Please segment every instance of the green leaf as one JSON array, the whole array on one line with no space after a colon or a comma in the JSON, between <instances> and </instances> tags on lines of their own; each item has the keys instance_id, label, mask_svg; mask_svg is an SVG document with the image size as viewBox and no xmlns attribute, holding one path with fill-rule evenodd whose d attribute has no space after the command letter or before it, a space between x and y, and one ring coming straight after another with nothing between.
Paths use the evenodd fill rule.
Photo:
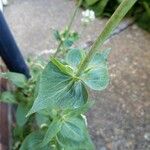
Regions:
<instances>
[{"instance_id":1,"label":"green leaf","mask_svg":"<svg viewBox=\"0 0 150 150\"><path fill-rule=\"evenodd\" d=\"M50 122L48 116L46 115L41 114L37 113L36 114L36 122L39 127L41 127L42 124L48 124Z\"/></svg>"},{"instance_id":2,"label":"green leaf","mask_svg":"<svg viewBox=\"0 0 150 150\"><path fill-rule=\"evenodd\" d=\"M139 26L144 29L148 31L149 33L150 31L150 20L149 22L150 18L149 14L145 12L146 13L143 13L137 21L138 26Z\"/></svg>"},{"instance_id":3,"label":"green leaf","mask_svg":"<svg viewBox=\"0 0 150 150\"><path fill-rule=\"evenodd\" d=\"M107 86L109 82L109 78L107 66L106 64L102 64L104 65L96 66L98 67L94 69L94 68L83 74L82 74L81 78L85 83L87 86L94 90L100 90L98 91L105 89Z\"/></svg>"},{"instance_id":4,"label":"green leaf","mask_svg":"<svg viewBox=\"0 0 150 150\"><path fill-rule=\"evenodd\" d=\"M73 45L74 41L70 38L69 38L64 41L64 45L69 48L70 47Z\"/></svg>"},{"instance_id":5,"label":"green leaf","mask_svg":"<svg viewBox=\"0 0 150 150\"><path fill-rule=\"evenodd\" d=\"M13 136L18 137L20 138L20 142L21 140L21 138L23 134L24 134L25 128L23 128L19 126L16 125L13 129L12 132Z\"/></svg>"},{"instance_id":6,"label":"green leaf","mask_svg":"<svg viewBox=\"0 0 150 150\"><path fill-rule=\"evenodd\" d=\"M116 0L120 3L124 0Z\"/></svg>"},{"instance_id":7,"label":"green leaf","mask_svg":"<svg viewBox=\"0 0 150 150\"><path fill-rule=\"evenodd\" d=\"M16 99L12 92L6 91L4 92L2 92L0 96L0 102L8 103L12 104L17 103Z\"/></svg>"},{"instance_id":8,"label":"green leaf","mask_svg":"<svg viewBox=\"0 0 150 150\"><path fill-rule=\"evenodd\" d=\"M60 32L61 39L63 42L65 38L66 40L66 37L70 36L68 35L69 33L68 32L68 28L66 27L65 29Z\"/></svg>"},{"instance_id":9,"label":"green leaf","mask_svg":"<svg viewBox=\"0 0 150 150\"><path fill-rule=\"evenodd\" d=\"M56 40L61 41L61 37L59 31L57 30L53 30L53 34Z\"/></svg>"},{"instance_id":10,"label":"green leaf","mask_svg":"<svg viewBox=\"0 0 150 150\"><path fill-rule=\"evenodd\" d=\"M72 72L73 70L68 66L61 63L58 59L52 58L51 61L44 70L39 84L39 92L37 97L28 115L33 114L31 113L37 112L43 109L57 108L58 109L74 109L80 107L86 103L87 99L87 92L85 88L84 83L91 88L95 90L103 90L107 86L109 82L107 64L107 58L110 50L106 50L99 54L95 55L95 56L85 72L79 77L74 77L73 73ZM68 63L71 63L71 58L70 61L68 59ZM74 67L76 63L74 63Z\"/></svg>"},{"instance_id":11,"label":"green leaf","mask_svg":"<svg viewBox=\"0 0 150 150\"><path fill-rule=\"evenodd\" d=\"M111 49L109 48L107 49L106 49L100 53L96 53L95 55L88 66L86 70L82 73L80 77L79 77L81 81L82 81L89 87L94 90L102 90L106 88L109 82L109 78L107 62L109 54ZM85 55L81 50L72 50L70 51L69 51L66 57L66 63L67 63L73 67L71 68L75 68L76 69L81 61L84 59Z\"/></svg>"},{"instance_id":12,"label":"green leaf","mask_svg":"<svg viewBox=\"0 0 150 150\"><path fill-rule=\"evenodd\" d=\"M83 130L85 126L84 122L78 118L72 118L63 123L62 129L61 129L60 133L63 137L76 141L83 141L85 137L84 136L84 130Z\"/></svg>"},{"instance_id":13,"label":"green leaf","mask_svg":"<svg viewBox=\"0 0 150 150\"><path fill-rule=\"evenodd\" d=\"M37 97L31 109L28 114L29 115L35 112L37 112L43 109L48 108L50 108L49 109L53 107L53 109L58 108L65 109L69 108L72 109L77 108L83 105L87 100L88 94L87 96L87 91L85 88L85 87L81 81L75 81L73 77L67 74L63 72L62 73L63 69L60 70L58 67L51 62L46 66L46 67L43 72L39 85L39 92Z\"/></svg>"},{"instance_id":14,"label":"green leaf","mask_svg":"<svg viewBox=\"0 0 150 150\"><path fill-rule=\"evenodd\" d=\"M70 118L70 119L65 121L60 132L59 132L57 136L59 144L66 150L82 150L84 149L89 150L93 150L93 145L87 132L87 128L85 124L85 122L82 117L77 117L75 118Z\"/></svg>"},{"instance_id":15,"label":"green leaf","mask_svg":"<svg viewBox=\"0 0 150 150\"><path fill-rule=\"evenodd\" d=\"M94 4L100 0L85 0L87 4L88 6L89 4L89 6Z\"/></svg>"},{"instance_id":16,"label":"green leaf","mask_svg":"<svg viewBox=\"0 0 150 150\"><path fill-rule=\"evenodd\" d=\"M83 82L85 82L85 84L89 87L94 90L100 90L98 91L105 89L107 86L109 82L109 76L107 62L108 57L111 49L110 48L105 50L100 53L96 53L96 54L91 61L86 70L81 76L82 77L80 77Z\"/></svg>"},{"instance_id":17,"label":"green leaf","mask_svg":"<svg viewBox=\"0 0 150 150\"><path fill-rule=\"evenodd\" d=\"M79 35L78 32L72 32L70 36L71 37L73 41L75 41L79 39Z\"/></svg>"},{"instance_id":18,"label":"green leaf","mask_svg":"<svg viewBox=\"0 0 150 150\"><path fill-rule=\"evenodd\" d=\"M47 145L43 147L41 147L41 143L44 136L44 133L39 131L35 132L34 132L28 135L23 142L21 146L20 150L52 150L49 145Z\"/></svg>"},{"instance_id":19,"label":"green leaf","mask_svg":"<svg viewBox=\"0 0 150 150\"><path fill-rule=\"evenodd\" d=\"M18 87L23 88L26 84L27 80L25 76L24 75L20 73L10 72L6 72L4 73L0 73L0 77L10 80L12 83Z\"/></svg>"},{"instance_id":20,"label":"green leaf","mask_svg":"<svg viewBox=\"0 0 150 150\"><path fill-rule=\"evenodd\" d=\"M78 40L79 38L79 36L77 32L70 32L68 36L69 37L66 37L64 36L65 41L64 39L64 45L69 48L70 47L74 44L74 42Z\"/></svg>"},{"instance_id":21,"label":"green leaf","mask_svg":"<svg viewBox=\"0 0 150 150\"><path fill-rule=\"evenodd\" d=\"M72 110L69 109L64 111L64 114L68 116L66 117L70 117L68 118L73 117L80 116L80 115L85 113L86 112L91 108L94 103L95 102L89 101L87 103L80 107Z\"/></svg>"},{"instance_id":22,"label":"green leaf","mask_svg":"<svg viewBox=\"0 0 150 150\"><path fill-rule=\"evenodd\" d=\"M66 61L72 68L77 69L78 66L82 59L84 58L85 54L79 49L73 49L69 51L66 56Z\"/></svg>"},{"instance_id":23,"label":"green leaf","mask_svg":"<svg viewBox=\"0 0 150 150\"><path fill-rule=\"evenodd\" d=\"M111 51L111 48L107 48L109 49L106 49L101 52L96 53L95 55L92 59L89 65L89 67L93 67L93 68L98 66L102 64L107 62L109 55Z\"/></svg>"},{"instance_id":24,"label":"green leaf","mask_svg":"<svg viewBox=\"0 0 150 150\"><path fill-rule=\"evenodd\" d=\"M62 147L66 150L95 150L94 144L92 142L88 133L87 133L86 137L87 136L85 140L81 142L76 142L68 139L64 139L63 136L59 136L58 139L59 137L58 141L59 139L59 143L61 146Z\"/></svg>"},{"instance_id":25,"label":"green leaf","mask_svg":"<svg viewBox=\"0 0 150 150\"><path fill-rule=\"evenodd\" d=\"M22 127L23 126L24 126L28 119L26 116L26 115L29 110L29 109L26 105L20 104L19 104L17 108L16 115L16 121L18 125Z\"/></svg>"},{"instance_id":26,"label":"green leaf","mask_svg":"<svg viewBox=\"0 0 150 150\"><path fill-rule=\"evenodd\" d=\"M51 124L50 124L48 129L46 133L42 142L43 147L44 146L50 142L57 134L61 129L62 123L62 121L57 119L54 119Z\"/></svg>"},{"instance_id":27,"label":"green leaf","mask_svg":"<svg viewBox=\"0 0 150 150\"><path fill-rule=\"evenodd\" d=\"M52 57L51 59L52 63L58 67L62 72L68 75L72 75L73 73L73 71L71 67L67 65L62 64L57 58Z\"/></svg>"}]
</instances>

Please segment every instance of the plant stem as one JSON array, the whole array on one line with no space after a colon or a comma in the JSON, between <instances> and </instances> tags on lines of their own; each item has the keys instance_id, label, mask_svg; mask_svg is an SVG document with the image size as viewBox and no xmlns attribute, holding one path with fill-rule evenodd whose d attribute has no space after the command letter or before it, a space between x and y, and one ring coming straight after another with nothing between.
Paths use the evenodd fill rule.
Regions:
<instances>
[{"instance_id":1,"label":"plant stem","mask_svg":"<svg viewBox=\"0 0 150 150\"><path fill-rule=\"evenodd\" d=\"M91 60L95 54L111 34L112 32L118 25L122 19L133 5L134 5L137 0L124 0L119 6L111 17L106 24L103 30L100 34L97 39L94 43L89 51L86 56L84 60L80 63L79 68L76 74L76 76L78 76L84 71Z\"/></svg>"},{"instance_id":2,"label":"plant stem","mask_svg":"<svg viewBox=\"0 0 150 150\"><path fill-rule=\"evenodd\" d=\"M79 1L75 10L72 16L68 26L67 29L66 38L68 38L70 30L74 21L75 17L76 16L80 6L81 5L83 0L79 0ZM60 42L54 55L55 58L60 49L63 43L63 41L60 41Z\"/></svg>"},{"instance_id":3,"label":"plant stem","mask_svg":"<svg viewBox=\"0 0 150 150\"><path fill-rule=\"evenodd\" d=\"M61 40L58 46L56 51L53 56L54 56L55 58L58 53L62 44L63 44L63 40L62 42Z\"/></svg>"},{"instance_id":4,"label":"plant stem","mask_svg":"<svg viewBox=\"0 0 150 150\"><path fill-rule=\"evenodd\" d=\"M69 31L66 33L69 33L70 30L76 15L79 9L80 5L81 5L83 0L79 0L79 1L75 10L72 16L69 24L68 27L67 31Z\"/></svg>"}]
</instances>

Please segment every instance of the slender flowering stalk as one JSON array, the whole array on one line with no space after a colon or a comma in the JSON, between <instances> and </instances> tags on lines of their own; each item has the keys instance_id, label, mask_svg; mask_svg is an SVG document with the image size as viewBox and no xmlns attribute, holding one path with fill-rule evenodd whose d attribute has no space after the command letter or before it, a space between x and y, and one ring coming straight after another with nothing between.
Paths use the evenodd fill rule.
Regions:
<instances>
[{"instance_id":1,"label":"slender flowering stalk","mask_svg":"<svg viewBox=\"0 0 150 150\"><path fill-rule=\"evenodd\" d=\"M72 17L71 18L70 22L68 26L68 30L67 28L68 32L68 34L70 30L76 15L79 9L80 5L81 5L83 0L79 0L79 1L75 10Z\"/></svg>"},{"instance_id":2,"label":"slender flowering stalk","mask_svg":"<svg viewBox=\"0 0 150 150\"><path fill-rule=\"evenodd\" d=\"M90 50L83 61L80 63L79 68L76 74L76 76L78 76L84 71L91 60L95 54L99 49L105 41L111 34L112 32L118 25L122 19L133 5L134 5L137 0L124 0L119 6L117 9L108 21L104 28L104 30L102 31L97 39L92 46Z\"/></svg>"},{"instance_id":3,"label":"slender flowering stalk","mask_svg":"<svg viewBox=\"0 0 150 150\"><path fill-rule=\"evenodd\" d=\"M74 21L76 15L77 15L79 8L82 3L83 0L79 0L79 1L75 10L72 16L69 24L67 28L67 32L66 39L68 37L69 33L70 30ZM54 55L55 58L60 49L63 43L63 41L61 41L58 46L56 51Z\"/></svg>"}]
</instances>

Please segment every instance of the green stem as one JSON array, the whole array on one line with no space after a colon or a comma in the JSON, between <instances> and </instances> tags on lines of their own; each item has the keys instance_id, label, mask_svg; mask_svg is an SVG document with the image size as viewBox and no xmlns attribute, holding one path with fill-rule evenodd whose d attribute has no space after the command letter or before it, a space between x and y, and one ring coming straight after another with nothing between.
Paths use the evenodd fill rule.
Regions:
<instances>
[{"instance_id":1,"label":"green stem","mask_svg":"<svg viewBox=\"0 0 150 150\"><path fill-rule=\"evenodd\" d=\"M106 24L103 30L100 34L97 39L94 43L91 48L87 54L85 58L80 64L79 68L76 75L78 76L84 71L91 60L95 54L111 34L114 29L116 28L122 19L133 5L134 5L137 0L124 0L119 6L111 17Z\"/></svg>"},{"instance_id":2,"label":"green stem","mask_svg":"<svg viewBox=\"0 0 150 150\"><path fill-rule=\"evenodd\" d=\"M69 31L66 33L69 33L70 30L76 15L78 12L79 8L82 3L83 0L79 0L79 1L75 10L72 16L69 24L68 27L67 31Z\"/></svg>"},{"instance_id":3,"label":"green stem","mask_svg":"<svg viewBox=\"0 0 150 150\"><path fill-rule=\"evenodd\" d=\"M67 29L66 38L68 38L70 30L74 21L76 15L77 15L79 8L82 3L83 0L79 0L79 1L75 10L72 16L68 26ZM60 41L60 42L54 55L55 58L58 53L63 43L63 41Z\"/></svg>"},{"instance_id":4,"label":"green stem","mask_svg":"<svg viewBox=\"0 0 150 150\"><path fill-rule=\"evenodd\" d=\"M57 55L59 51L61 46L62 46L63 42L64 41L60 41L59 45L58 46L56 51L53 56L56 57L56 55Z\"/></svg>"}]
</instances>

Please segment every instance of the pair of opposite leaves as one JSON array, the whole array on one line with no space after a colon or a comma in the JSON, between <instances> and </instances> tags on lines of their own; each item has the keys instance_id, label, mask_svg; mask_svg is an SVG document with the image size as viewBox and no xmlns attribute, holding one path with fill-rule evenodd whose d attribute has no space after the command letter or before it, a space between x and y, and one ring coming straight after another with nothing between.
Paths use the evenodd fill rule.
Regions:
<instances>
[{"instance_id":1,"label":"pair of opposite leaves","mask_svg":"<svg viewBox=\"0 0 150 150\"><path fill-rule=\"evenodd\" d=\"M75 76L77 70L80 63L85 57L85 53L82 51L78 49L72 49L67 53L65 61L63 62L55 58L52 58L45 68L42 74L39 85L39 89L37 98L36 98L32 107L27 116L31 115L33 113L38 112L44 109L56 108L57 109L61 108L62 109L73 109L78 108L85 104L87 102L88 98L87 89L86 91L86 86L94 90L102 90L106 88L109 82L108 68L107 63L107 59L110 52L110 48L105 50L100 53L96 53L92 60L91 61L88 66L79 77Z\"/></svg>"}]
</instances>

